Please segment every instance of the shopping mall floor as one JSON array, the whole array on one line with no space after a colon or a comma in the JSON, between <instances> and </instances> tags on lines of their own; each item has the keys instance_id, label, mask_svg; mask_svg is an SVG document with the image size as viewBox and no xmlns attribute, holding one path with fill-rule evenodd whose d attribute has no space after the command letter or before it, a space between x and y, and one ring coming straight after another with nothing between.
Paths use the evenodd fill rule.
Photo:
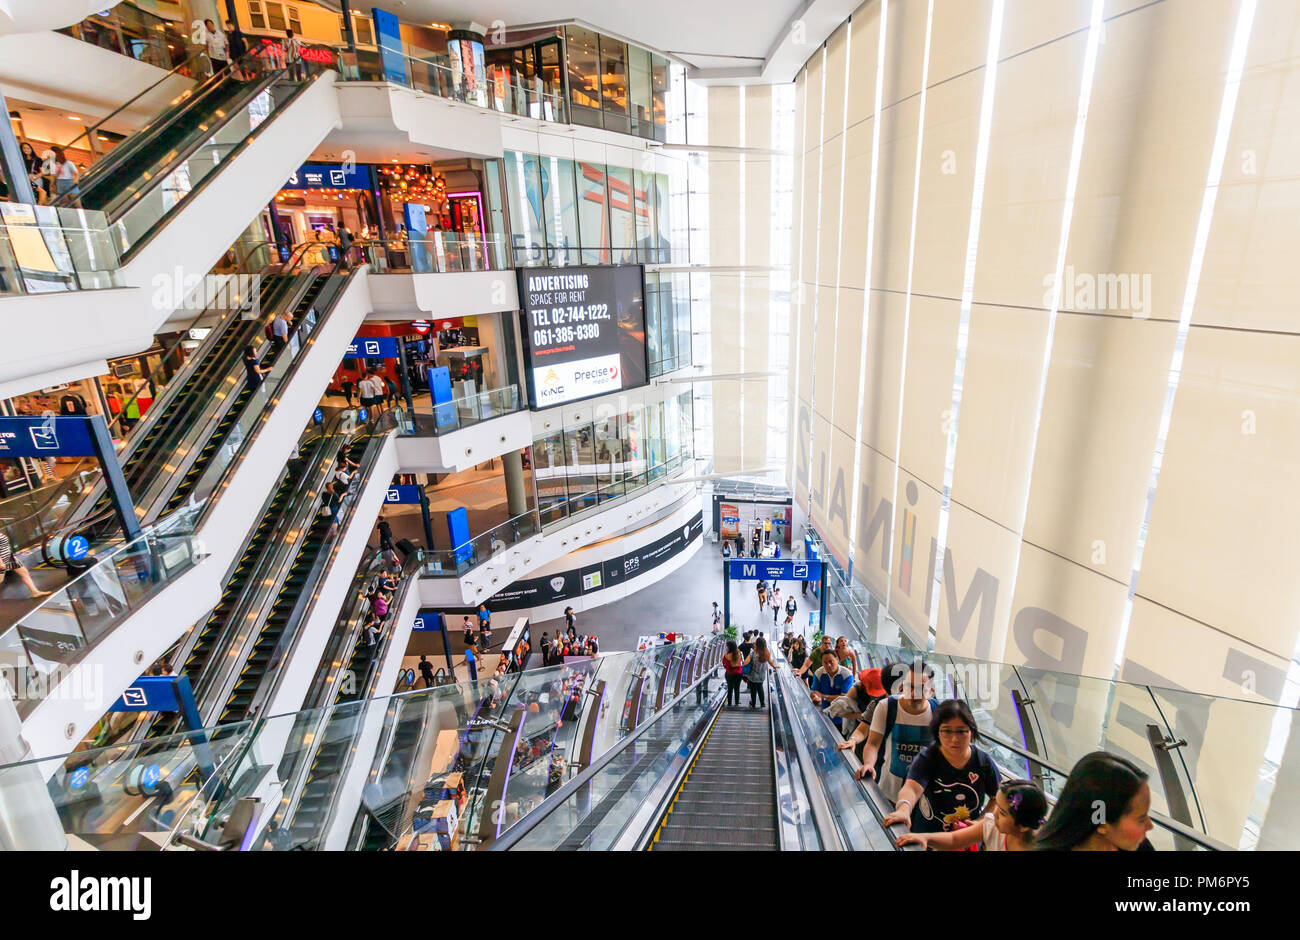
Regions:
<instances>
[{"instance_id":1,"label":"shopping mall floor","mask_svg":"<svg viewBox=\"0 0 1300 940\"><path fill-rule=\"evenodd\" d=\"M710 632L712 624L712 602L717 601L723 607L723 582L720 546L712 543L707 533L704 544L690 561L668 577L627 597L576 615L578 634L595 634L602 653L635 650L640 636L670 632L698 635ZM755 582L733 582L731 619L740 633L759 628L770 638L783 636L784 614L774 628L770 607L760 616ZM806 597L798 594L797 582L783 582L779 586L784 594L793 586L799 606L794 623L804 625L807 636L808 612L817 609L817 601L810 591ZM532 634L538 649L542 632L553 636L564 631L563 617L531 624ZM833 609L827 619L832 636L847 635L846 625ZM530 661L530 668L540 666L539 656Z\"/></svg>"}]
</instances>

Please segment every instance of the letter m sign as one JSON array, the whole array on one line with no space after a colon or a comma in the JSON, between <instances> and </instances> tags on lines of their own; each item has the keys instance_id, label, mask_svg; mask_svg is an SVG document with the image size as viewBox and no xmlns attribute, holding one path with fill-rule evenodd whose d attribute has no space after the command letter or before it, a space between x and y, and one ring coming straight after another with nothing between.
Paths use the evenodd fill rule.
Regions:
<instances>
[{"instance_id":1,"label":"letter m sign","mask_svg":"<svg viewBox=\"0 0 1300 940\"><path fill-rule=\"evenodd\" d=\"M742 567L744 577L755 577L757 574L756 565L747 564Z\"/></svg>"}]
</instances>

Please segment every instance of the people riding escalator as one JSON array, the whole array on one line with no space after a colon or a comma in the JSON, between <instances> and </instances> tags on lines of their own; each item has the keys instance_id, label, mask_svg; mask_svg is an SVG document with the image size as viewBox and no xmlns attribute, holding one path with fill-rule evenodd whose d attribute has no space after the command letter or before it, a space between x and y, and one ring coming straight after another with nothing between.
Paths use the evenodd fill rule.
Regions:
<instances>
[{"instance_id":1,"label":"people riding escalator","mask_svg":"<svg viewBox=\"0 0 1300 940\"><path fill-rule=\"evenodd\" d=\"M263 383L263 376L271 371L271 367L263 367L252 344L248 344L245 349L242 360L247 373L248 385L250 390L255 389Z\"/></svg>"},{"instance_id":2,"label":"people riding escalator","mask_svg":"<svg viewBox=\"0 0 1300 940\"><path fill-rule=\"evenodd\" d=\"M722 656L722 661L726 686L726 706L740 706L740 689L744 660L734 640L727 640L727 652Z\"/></svg>"},{"instance_id":3,"label":"people riding escalator","mask_svg":"<svg viewBox=\"0 0 1300 940\"><path fill-rule=\"evenodd\" d=\"M744 677L748 685L750 709L760 706L766 707L765 691L768 677L773 665L771 653L764 638L760 634L754 641L753 648L747 657L745 663L746 670Z\"/></svg>"}]
</instances>

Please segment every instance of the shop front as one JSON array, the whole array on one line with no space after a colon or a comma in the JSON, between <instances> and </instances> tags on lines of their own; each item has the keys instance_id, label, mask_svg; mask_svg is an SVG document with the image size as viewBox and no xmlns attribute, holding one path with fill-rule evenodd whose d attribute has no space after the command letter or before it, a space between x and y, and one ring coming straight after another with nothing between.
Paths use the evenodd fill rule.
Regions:
<instances>
[{"instance_id":1,"label":"shop front","mask_svg":"<svg viewBox=\"0 0 1300 940\"><path fill-rule=\"evenodd\" d=\"M69 415L79 414L103 415L115 440L121 440L147 412L191 350L198 345L197 340L181 337L181 344L170 354L160 343L141 353L108 361L109 371L105 374L56 385L12 398L0 404L0 414L22 416ZM0 458L0 497L24 492L65 476L82 458L39 460L28 458Z\"/></svg>"}]
</instances>

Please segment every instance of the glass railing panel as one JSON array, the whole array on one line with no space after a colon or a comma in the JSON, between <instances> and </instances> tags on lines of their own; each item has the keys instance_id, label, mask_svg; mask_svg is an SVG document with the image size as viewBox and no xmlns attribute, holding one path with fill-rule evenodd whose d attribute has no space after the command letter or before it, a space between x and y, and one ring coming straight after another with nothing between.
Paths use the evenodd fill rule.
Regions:
<instances>
[{"instance_id":1,"label":"glass railing panel","mask_svg":"<svg viewBox=\"0 0 1300 940\"><path fill-rule=\"evenodd\" d=\"M176 165L162 164L131 179L121 181L120 192L110 210L116 219L113 229L118 248L124 256L164 218L184 202L192 192L249 144L260 126L293 101L302 84L281 76L245 104L217 117L223 122L190 156ZM309 80L320 70L308 62ZM170 160L170 153L159 159Z\"/></svg>"},{"instance_id":2,"label":"glass railing panel","mask_svg":"<svg viewBox=\"0 0 1300 940\"><path fill-rule=\"evenodd\" d=\"M612 849L646 807L657 804L707 726L720 692L719 686L712 698L704 699L691 695L665 708L653 729L619 752L585 784L552 810L513 846L517 850L573 850L606 851Z\"/></svg>"},{"instance_id":3,"label":"glass railing panel","mask_svg":"<svg viewBox=\"0 0 1300 940\"><path fill-rule=\"evenodd\" d=\"M415 401L415 421L412 429L401 433L417 436L436 436L471 426L480 422L520 411L524 406L517 386L512 385L488 390L442 403L433 403L427 394L420 395Z\"/></svg>"},{"instance_id":4,"label":"glass railing panel","mask_svg":"<svg viewBox=\"0 0 1300 940\"><path fill-rule=\"evenodd\" d=\"M24 675L19 682L19 713L25 717L47 696L60 694L59 685L71 667L82 661L98 639L128 617L162 589L199 563L202 547L194 534L194 513L178 513L164 525L150 530L139 538L110 550L99 562L41 602L0 636L0 648Z\"/></svg>"},{"instance_id":5,"label":"glass railing panel","mask_svg":"<svg viewBox=\"0 0 1300 940\"><path fill-rule=\"evenodd\" d=\"M348 260L367 263L374 274L450 273L499 270L512 268L504 237L500 233L484 235L443 231L405 232L398 239L357 241L350 250Z\"/></svg>"},{"instance_id":6,"label":"glass railing panel","mask_svg":"<svg viewBox=\"0 0 1300 940\"><path fill-rule=\"evenodd\" d=\"M112 848L123 850L134 848L157 851L157 844L143 837L168 833L199 806L219 797L224 767L241 754L249 737L250 723L236 723L194 734L188 732L163 738L87 750L5 766L0 771L6 781L21 780L31 793L8 792L5 809L29 812L31 820L46 820L54 814L65 835L71 838L67 848L107 847L104 840L113 836Z\"/></svg>"},{"instance_id":7,"label":"glass railing panel","mask_svg":"<svg viewBox=\"0 0 1300 940\"><path fill-rule=\"evenodd\" d=\"M119 252L105 213L97 211L0 202L0 294L33 294L121 287L124 283Z\"/></svg>"},{"instance_id":8,"label":"glass railing panel","mask_svg":"<svg viewBox=\"0 0 1300 940\"><path fill-rule=\"evenodd\" d=\"M849 637L861 660L871 656L871 665L922 658L937 671L936 696L943 699L957 692L968 702L985 739L982 743L1008 773L1038 779L1050 796L1059 791L1070 768L1086 754L1102 749L1132 761L1148 774L1153 812L1175 820L1227 846L1283 848L1300 848L1300 829L1267 812L1275 800L1285 798L1275 790L1278 767L1291 733L1299 726L1295 710L1263 702L1217 696L906 649L871 641L879 627L869 624L864 605L846 588L839 572L831 578L832 597L857 637ZM1190 840L1175 837L1158 823L1151 837L1156 847L1191 848ZM1027 751L1059 769L1057 773L1017 751ZM1171 758L1162 777L1158 755ZM1025 711L1015 707L1014 692L1021 694ZM887 617L877 614L878 623L887 626ZM1186 801L1187 811L1183 814L1178 794Z\"/></svg>"}]
</instances>

